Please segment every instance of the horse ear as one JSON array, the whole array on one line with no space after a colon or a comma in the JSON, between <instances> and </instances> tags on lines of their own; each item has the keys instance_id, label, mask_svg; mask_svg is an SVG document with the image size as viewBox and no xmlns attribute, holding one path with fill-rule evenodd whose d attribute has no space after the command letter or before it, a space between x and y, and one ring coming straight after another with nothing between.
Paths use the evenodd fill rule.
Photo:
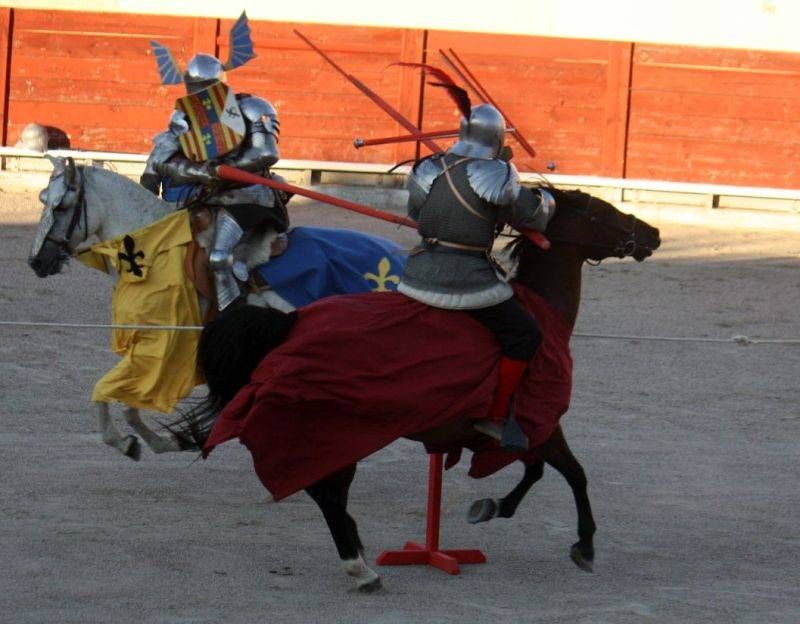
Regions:
<instances>
[{"instance_id":1,"label":"horse ear","mask_svg":"<svg viewBox=\"0 0 800 624\"><path fill-rule=\"evenodd\" d=\"M65 162L65 158L61 157L53 156L46 152L44 155L46 159L50 161L53 166L54 172L59 171L63 171L66 167Z\"/></svg>"}]
</instances>

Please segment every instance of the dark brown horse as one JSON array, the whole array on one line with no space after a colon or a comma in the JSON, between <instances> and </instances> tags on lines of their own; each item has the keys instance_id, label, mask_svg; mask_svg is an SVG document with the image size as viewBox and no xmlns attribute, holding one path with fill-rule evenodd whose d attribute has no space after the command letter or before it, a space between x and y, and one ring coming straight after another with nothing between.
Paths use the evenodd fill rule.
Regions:
<instances>
[{"instance_id":1,"label":"dark brown horse","mask_svg":"<svg viewBox=\"0 0 800 624\"><path fill-rule=\"evenodd\" d=\"M438 367L460 363L442 378L447 391L440 394L441 386L422 386L417 397L398 397L396 377L408 374L397 351L413 351L401 338L387 347L344 328L336 334L342 323L323 328L309 319L331 310L357 327L367 316L363 306L402 299L401 294L378 300L378 294L343 298L312 305L316 310L295 324L295 317L270 310L241 308L205 327L197 362L209 383L208 410L191 413L172 430L202 449L210 433L214 444L238 436L253 454L257 472L267 486L287 477L274 455L285 455L298 437L281 439L279 430L286 421L309 427L329 426L317 415L382 408L391 415L383 422L391 431L386 436L370 433L369 444L353 451L346 463L327 463L327 456L317 456L313 480L295 480L292 486L279 490L278 499L302 487L317 502L328 524L346 572L355 579L359 590L370 591L380 587L380 577L363 561L363 547L354 519L347 512L348 491L356 470L356 460L401 436L425 443L429 447L485 449L490 442L470 424L488 406L484 394L451 388L467 361L496 358L488 342L469 351L478 342L477 329L456 312L431 311L428 316L446 318L443 327L455 326L454 334L440 339L453 347L452 357L446 346ZM614 257L643 260L660 246L659 230L583 192L552 189L558 209L546 232L553 248L545 252L520 237L513 243L511 256L516 265L515 284L543 299L571 332L579 309L583 263ZM526 472L515 488L505 497L474 502L467 517L472 523L513 516L522 498L542 475L546 463L565 477L573 492L578 514L578 540L571 548L570 557L581 568L591 572L594 557L593 538L595 530L584 471L570 449L556 419L544 440L522 457ZM351 371L350 365L363 365L350 353L362 339L370 352L385 350L393 365L391 381L379 371L358 369L356 387L366 395L364 406L355 405L364 395L342 399L342 385L324 388L324 375ZM287 346L296 348L289 359L316 353L316 347L327 341L337 347L342 356L319 357L288 373ZM409 330L426 331L424 317L420 320L397 320L388 332L395 336ZM477 378L467 378L461 388L491 389L491 373L484 372ZM358 434L359 420L337 425ZM443 397L455 406L449 411L442 409ZM237 421L228 415L237 410L243 414ZM288 412L279 414L282 399ZM425 340L439 339L429 331ZM284 397L273 400L270 395L283 393ZM271 381L258 386L266 374ZM327 447L337 453L342 445Z\"/></svg>"}]
</instances>

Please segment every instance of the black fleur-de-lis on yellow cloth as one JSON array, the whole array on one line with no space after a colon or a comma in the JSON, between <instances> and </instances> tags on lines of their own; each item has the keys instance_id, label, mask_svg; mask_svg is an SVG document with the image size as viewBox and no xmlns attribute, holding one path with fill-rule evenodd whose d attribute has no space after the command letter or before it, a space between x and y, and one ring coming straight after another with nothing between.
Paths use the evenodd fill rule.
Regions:
<instances>
[{"instance_id":1,"label":"black fleur-de-lis on yellow cloth","mask_svg":"<svg viewBox=\"0 0 800 624\"><path fill-rule=\"evenodd\" d=\"M143 265L140 265L136 263L137 258L144 258L145 254L141 251L135 251L135 241L130 235L126 235L123 240L123 245L125 249L126 253L118 252L118 256L121 261L128 262L130 263L130 268L126 271L131 273L140 278L143 274L141 269Z\"/></svg>"}]
</instances>

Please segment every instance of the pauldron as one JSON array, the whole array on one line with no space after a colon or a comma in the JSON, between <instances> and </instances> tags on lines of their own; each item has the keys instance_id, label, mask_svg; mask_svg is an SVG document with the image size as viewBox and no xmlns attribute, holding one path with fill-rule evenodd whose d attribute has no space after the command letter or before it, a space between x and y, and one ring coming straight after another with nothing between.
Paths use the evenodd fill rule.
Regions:
<instances>
[{"instance_id":1,"label":"pauldron","mask_svg":"<svg viewBox=\"0 0 800 624\"><path fill-rule=\"evenodd\" d=\"M468 180L471 187L479 197L492 204L502 206L506 206L515 202L520 192L519 174L513 164L497 159L489 160L478 159L470 161L467 165Z\"/></svg>"},{"instance_id":2,"label":"pauldron","mask_svg":"<svg viewBox=\"0 0 800 624\"><path fill-rule=\"evenodd\" d=\"M408 206L409 212L412 216L417 213L425 201L435 180L445 171L445 164L441 155L435 155L424 159L416 163L408 177L406 185L409 192Z\"/></svg>"},{"instance_id":3,"label":"pauldron","mask_svg":"<svg viewBox=\"0 0 800 624\"><path fill-rule=\"evenodd\" d=\"M466 164L468 182L473 191L482 199L493 205L502 206L509 206L517 200L521 187L518 173L514 165L499 159L472 159ZM412 216L419 211L429 194L434 181L445 171L446 165L442 155L435 155L418 162L409 175L407 182L407 188L409 192L408 209Z\"/></svg>"},{"instance_id":4,"label":"pauldron","mask_svg":"<svg viewBox=\"0 0 800 624\"><path fill-rule=\"evenodd\" d=\"M224 157L222 162L255 173L261 173L265 171L279 160L278 142L279 124L275 110L270 103L263 99L255 96L245 95L240 98L238 102L246 123L246 135L240 147Z\"/></svg>"}]
</instances>

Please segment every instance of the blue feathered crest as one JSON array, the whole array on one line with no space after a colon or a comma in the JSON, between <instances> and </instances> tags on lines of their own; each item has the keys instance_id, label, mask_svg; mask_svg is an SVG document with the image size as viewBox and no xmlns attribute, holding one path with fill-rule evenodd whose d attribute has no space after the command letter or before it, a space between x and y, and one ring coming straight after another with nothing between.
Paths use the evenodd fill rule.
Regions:
<instances>
[{"instance_id":1,"label":"blue feathered crest","mask_svg":"<svg viewBox=\"0 0 800 624\"><path fill-rule=\"evenodd\" d=\"M222 68L227 71L242 66L256 56L254 50L248 19L244 10L231 29L229 38L230 44L229 58ZM178 84L183 81L182 71L167 47L155 41L150 41L158 65L158 69L162 84L169 85Z\"/></svg>"},{"instance_id":2,"label":"blue feathered crest","mask_svg":"<svg viewBox=\"0 0 800 624\"><path fill-rule=\"evenodd\" d=\"M180 69L169 50L164 46L155 41L149 41L155 55L162 84L180 84L183 80L182 73Z\"/></svg>"},{"instance_id":3,"label":"blue feathered crest","mask_svg":"<svg viewBox=\"0 0 800 624\"><path fill-rule=\"evenodd\" d=\"M226 71L243 65L257 55L254 52L250 29L248 19L244 10L231 29L229 37L230 45L229 57L227 61L223 66Z\"/></svg>"}]
</instances>

